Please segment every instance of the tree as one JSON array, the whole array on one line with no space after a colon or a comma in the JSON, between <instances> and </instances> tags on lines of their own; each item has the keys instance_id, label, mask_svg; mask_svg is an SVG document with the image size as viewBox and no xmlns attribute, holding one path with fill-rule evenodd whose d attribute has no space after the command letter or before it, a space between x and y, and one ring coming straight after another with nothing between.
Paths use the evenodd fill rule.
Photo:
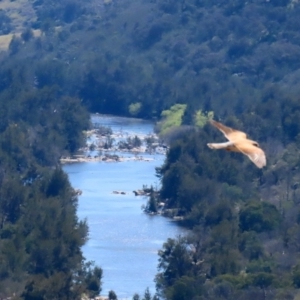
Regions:
<instances>
[{"instance_id":1,"label":"tree","mask_svg":"<svg viewBox=\"0 0 300 300\"><path fill-rule=\"evenodd\" d=\"M132 299L133 300L140 300L140 298L139 294L135 293Z\"/></svg>"},{"instance_id":2,"label":"tree","mask_svg":"<svg viewBox=\"0 0 300 300\"><path fill-rule=\"evenodd\" d=\"M252 201L247 204L240 212L240 227L242 231L246 231L253 230L257 232L269 231L275 228L279 224L280 220L280 215L276 207L270 203L264 202L256 202Z\"/></svg>"},{"instance_id":3,"label":"tree","mask_svg":"<svg viewBox=\"0 0 300 300\"><path fill-rule=\"evenodd\" d=\"M28 42L31 38L32 39L34 35L33 32L31 28L28 28L24 30L21 34L21 38L22 38L24 42Z\"/></svg>"},{"instance_id":4,"label":"tree","mask_svg":"<svg viewBox=\"0 0 300 300\"><path fill-rule=\"evenodd\" d=\"M110 291L109 292L108 296L109 300L117 300L118 299L116 293L112 290Z\"/></svg>"},{"instance_id":5,"label":"tree","mask_svg":"<svg viewBox=\"0 0 300 300\"><path fill-rule=\"evenodd\" d=\"M144 295L143 300L151 300L151 294L148 287L147 287L144 293Z\"/></svg>"},{"instance_id":6,"label":"tree","mask_svg":"<svg viewBox=\"0 0 300 300\"><path fill-rule=\"evenodd\" d=\"M21 39L17 37L14 35L9 45L10 56L11 55L15 55L20 49L22 45L22 43Z\"/></svg>"},{"instance_id":7,"label":"tree","mask_svg":"<svg viewBox=\"0 0 300 300\"><path fill-rule=\"evenodd\" d=\"M155 193L152 186L150 189L150 195L149 199L147 203L146 210L147 212L156 213L157 213L158 208L157 207L157 200L155 196Z\"/></svg>"},{"instance_id":8,"label":"tree","mask_svg":"<svg viewBox=\"0 0 300 300\"><path fill-rule=\"evenodd\" d=\"M191 256L188 249L188 246L185 239L181 237L177 239L168 239L166 243L163 244L163 249L159 251L159 261L158 268L160 272L157 275L155 280L157 288L160 292L164 293L164 290L173 285L175 281L181 277L190 273L192 269Z\"/></svg>"},{"instance_id":9,"label":"tree","mask_svg":"<svg viewBox=\"0 0 300 300\"><path fill-rule=\"evenodd\" d=\"M202 294L203 286L202 288L203 283L191 277L185 276L183 276L175 282L175 283L168 293L168 299L177 300L187 300L194 299L195 296L199 296Z\"/></svg>"},{"instance_id":10,"label":"tree","mask_svg":"<svg viewBox=\"0 0 300 300\"><path fill-rule=\"evenodd\" d=\"M101 283L102 277L102 269L96 266L97 267L92 268L93 265L89 263L87 263L87 268L85 271L84 277L85 289L90 296L91 297L95 297L99 295L101 291L102 288L101 287L102 281ZM117 300L117 296L116 298L110 298Z\"/></svg>"}]
</instances>

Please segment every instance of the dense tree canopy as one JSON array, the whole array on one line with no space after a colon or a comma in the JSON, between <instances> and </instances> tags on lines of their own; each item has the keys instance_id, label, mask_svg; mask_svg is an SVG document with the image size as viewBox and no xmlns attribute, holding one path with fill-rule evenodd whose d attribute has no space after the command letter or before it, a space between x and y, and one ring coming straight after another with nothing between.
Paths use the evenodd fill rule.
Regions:
<instances>
[{"instance_id":1,"label":"dense tree canopy","mask_svg":"<svg viewBox=\"0 0 300 300\"><path fill-rule=\"evenodd\" d=\"M0 11L0 33L20 33L12 38L7 52L1 52L0 89L0 261L0 289L6 296L17 290L24 299L75 299L82 292L97 294L100 289L101 269L84 263L80 248L88 234L86 224L76 219L77 200L67 180L58 165L58 158L64 153L74 153L83 143L82 130L89 127L87 111L150 118L161 121L157 127L171 145L164 165L156 171L163 184L159 196L165 203L169 215L179 217L192 229L191 236L167 241L159 255L159 272L156 279L159 292L168 299L292 299L300 285L299 256L299 148L300 144L299 127L300 105L298 84L300 61L299 17L300 7L298 1L284 0L261 1L183 0L147 0L79 1L79 0L29 1L36 18L28 18L21 32L15 32L16 23L9 11ZM251 138L258 140L267 154L268 166L260 171L245 156L208 150L205 143L224 138L205 122L213 116L229 125L247 132ZM41 31L37 37L32 29ZM155 199L150 197L154 208Z\"/></svg>"}]
</instances>

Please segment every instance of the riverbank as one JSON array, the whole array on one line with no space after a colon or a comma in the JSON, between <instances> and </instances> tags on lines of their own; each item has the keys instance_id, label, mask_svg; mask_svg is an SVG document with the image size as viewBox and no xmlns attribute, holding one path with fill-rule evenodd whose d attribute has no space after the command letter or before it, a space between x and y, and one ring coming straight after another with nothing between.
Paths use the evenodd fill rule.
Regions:
<instances>
[{"instance_id":1,"label":"riverbank","mask_svg":"<svg viewBox=\"0 0 300 300\"><path fill-rule=\"evenodd\" d=\"M68 157L62 157L59 161L63 164L73 163L94 162L116 162L137 161L143 161L148 162L154 160L154 158L146 158L142 156L131 156L127 157L119 156L113 155L115 156L110 155L98 156L93 156L87 155L89 156L81 155L76 155L78 156Z\"/></svg>"}]
</instances>

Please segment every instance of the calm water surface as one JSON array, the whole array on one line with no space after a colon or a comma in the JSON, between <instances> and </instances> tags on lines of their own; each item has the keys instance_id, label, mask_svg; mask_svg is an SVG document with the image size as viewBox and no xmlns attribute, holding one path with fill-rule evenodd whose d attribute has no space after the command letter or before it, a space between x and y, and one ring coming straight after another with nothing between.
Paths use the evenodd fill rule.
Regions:
<instances>
[{"instance_id":1,"label":"calm water surface","mask_svg":"<svg viewBox=\"0 0 300 300\"><path fill-rule=\"evenodd\" d=\"M87 218L89 229L89 240L83 248L84 256L89 260L94 260L103 270L103 289L101 294L107 295L110 290L114 290L119 298L126 298L131 299L134 293L143 294L145 289L149 287L151 292L155 293L155 284L153 280L157 271L158 257L157 252L168 237L174 237L184 233L184 230L168 219L158 216L149 216L143 213L141 207L146 203L146 199L142 197L135 197L132 191L141 188L144 184L158 186L159 182L155 175L155 166L161 166L165 157L161 155L144 155L155 159L149 162L143 161L130 161L119 163L114 163L95 162L65 165L64 169L68 174L73 187L81 189L83 193L79 198L78 215L80 219ZM144 121L113 117L104 117L93 115L91 121L112 127L113 131L118 131L143 134L150 134L153 130L153 124ZM126 195L111 194L115 190L126 191Z\"/></svg>"}]
</instances>

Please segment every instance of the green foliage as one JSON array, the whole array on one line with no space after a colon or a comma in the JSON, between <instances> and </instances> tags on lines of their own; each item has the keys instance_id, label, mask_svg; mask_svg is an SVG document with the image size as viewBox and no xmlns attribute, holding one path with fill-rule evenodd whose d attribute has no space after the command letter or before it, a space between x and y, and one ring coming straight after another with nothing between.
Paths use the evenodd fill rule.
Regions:
<instances>
[{"instance_id":1,"label":"green foliage","mask_svg":"<svg viewBox=\"0 0 300 300\"><path fill-rule=\"evenodd\" d=\"M139 114L141 110L142 104L139 102L135 103L133 103L129 105L129 111L130 115L135 116Z\"/></svg>"},{"instance_id":2,"label":"green foliage","mask_svg":"<svg viewBox=\"0 0 300 300\"><path fill-rule=\"evenodd\" d=\"M251 274L260 273L272 273L272 271L275 267L273 262L266 260L253 260L247 265L246 272Z\"/></svg>"},{"instance_id":3,"label":"green foliage","mask_svg":"<svg viewBox=\"0 0 300 300\"><path fill-rule=\"evenodd\" d=\"M294 284L296 288L299 288L300 284L300 274L299 265L296 265L293 270L292 275L293 284Z\"/></svg>"},{"instance_id":4,"label":"green foliage","mask_svg":"<svg viewBox=\"0 0 300 300\"><path fill-rule=\"evenodd\" d=\"M144 295L143 300L151 300L151 294L149 290L149 288L146 288Z\"/></svg>"},{"instance_id":5,"label":"green foliage","mask_svg":"<svg viewBox=\"0 0 300 300\"><path fill-rule=\"evenodd\" d=\"M157 279L161 293L171 299L185 298L202 299L282 299L294 296L291 286L298 287L296 260L300 248L299 227L299 150L300 143L299 130L299 4L294 1L190 1L122 1L116 5L105 0L105 15L95 1L76 1L39 0L32 4L38 20L26 23L20 38L14 36L10 43L8 55L2 53L0 76L0 238L0 279L19 284L17 289L26 298L73 299L89 287L94 294L101 286L99 270L81 266L82 258L80 247L86 239L87 229L85 222L76 221L76 200L68 183L59 168L47 169L56 166L62 153L75 153L85 140L81 130L88 129L88 115L82 104L91 111L156 119L163 117L160 128L171 143L164 165L157 170L162 184L160 198L166 202L166 209L173 209L194 232L193 242L169 241L160 254L160 267ZM208 149L205 144L221 137L205 123L212 115L234 128L244 130L253 139L258 140L267 154L268 166L259 171L245 156ZM0 30L4 34L12 31L15 21L3 10L0 15ZM39 38L33 38L30 26L41 29L43 33ZM190 126L197 125L197 129L181 129L182 124ZM278 290L278 281L285 290ZM107 147L113 141L108 138ZM90 284L83 278L91 278Z\"/></svg>"},{"instance_id":6,"label":"green foliage","mask_svg":"<svg viewBox=\"0 0 300 300\"><path fill-rule=\"evenodd\" d=\"M109 290L108 299L111 300L117 300L118 299L116 294L112 289L110 292Z\"/></svg>"},{"instance_id":7,"label":"green foliage","mask_svg":"<svg viewBox=\"0 0 300 300\"><path fill-rule=\"evenodd\" d=\"M257 236L255 232L253 231L246 231L242 233L241 233L239 241L239 249L243 254L245 257L251 261L253 260L257 260L264 255L264 251L262 243L259 241Z\"/></svg>"},{"instance_id":8,"label":"green foliage","mask_svg":"<svg viewBox=\"0 0 300 300\"><path fill-rule=\"evenodd\" d=\"M157 204L157 200L154 193L153 188L152 188L150 192L150 196L148 202L147 201L146 211L152 213L156 213L158 210Z\"/></svg>"},{"instance_id":9,"label":"green foliage","mask_svg":"<svg viewBox=\"0 0 300 300\"><path fill-rule=\"evenodd\" d=\"M209 119L213 119L214 115L214 113L212 111L205 114L200 110L198 110L195 115L195 125L202 128L206 124Z\"/></svg>"},{"instance_id":10,"label":"green foliage","mask_svg":"<svg viewBox=\"0 0 300 300\"><path fill-rule=\"evenodd\" d=\"M149 288L147 287L144 293L144 295L142 299L139 295L140 294L134 294L133 298L131 299L136 300L159 300L158 296L156 295L155 294L152 298L151 295Z\"/></svg>"},{"instance_id":11,"label":"green foliage","mask_svg":"<svg viewBox=\"0 0 300 300\"><path fill-rule=\"evenodd\" d=\"M66 175L58 166L60 155L74 152L86 142L82 132L89 127L89 115L76 97L66 96L61 93L59 86L63 85L64 72L60 64L43 63L31 64L31 61L14 57L14 60L6 60L1 67L0 107L1 120L0 125L0 170L0 254L0 285L5 287L1 292L1 297L9 297L14 293L23 299L78 299L83 292L93 296L99 294L101 287L102 270L84 261L81 249L87 238L88 229L85 221L79 221L76 216L77 199ZM10 44L10 55L17 55L24 42L15 37ZM21 38L30 46L34 39L25 32ZM48 77L42 68L49 71Z\"/></svg>"},{"instance_id":12,"label":"green foliage","mask_svg":"<svg viewBox=\"0 0 300 300\"><path fill-rule=\"evenodd\" d=\"M217 276L223 274L237 274L240 270L240 264L239 259L240 253L236 250L238 238L235 224L226 220L214 227L211 233L210 238L208 241L209 245L208 251L210 252L209 260L210 264L210 271L212 276Z\"/></svg>"},{"instance_id":13,"label":"green foliage","mask_svg":"<svg viewBox=\"0 0 300 300\"><path fill-rule=\"evenodd\" d=\"M133 298L131 299L134 300L140 300L140 298L139 294L134 294Z\"/></svg>"},{"instance_id":14,"label":"green foliage","mask_svg":"<svg viewBox=\"0 0 300 300\"><path fill-rule=\"evenodd\" d=\"M261 288L265 288L270 286L273 282L275 278L275 275L269 273L263 272L258 272L258 273L251 275L249 278L250 281L253 286L257 286Z\"/></svg>"},{"instance_id":15,"label":"green foliage","mask_svg":"<svg viewBox=\"0 0 300 300\"><path fill-rule=\"evenodd\" d=\"M224 274L226 275L221 275L217 277L216 276L215 283L217 283L218 284L224 282L230 283L233 286L239 289L246 287L247 283L247 276L244 275L246 274L241 274L237 276L236 276L229 274Z\"/></svg>"},{"instance_id":16,"label":"green foliage","mask_svg":"<svg viewBox=\"0 0 300 300\"><path fill-rule=\"evenodd\" d=\"M242 231L248 231L253 230L257 232L268 231L275 229L279 225L280 219L280 215L275 205L265 202L255 202L250 202L241 210L239 218L240 218L240 227Z\"/></svg>"},{"instance_id":17,"label":"green foliage","mask_svg":"<svg viewBox=\"0 0 300 300\"><path fill-rule=\"evenodd\" d=\"M75 279L80 281L79 282L80 286L81 284L80 290L84 290L89 296L90 297L95 297L99 295L101 291L101 287L102 281L101 283L102 275L102 269L96 266L94 266L94 263L88 262L84 264L83 268L79 271L78 278Z\"/></svg>"},{"instance_id":18,"label":"green foliage","mask_svg":"<svg viewBox=\"0 0 300 300\"><path fill-rule=\"evenodd\" d=\"M166 134L169 131L181 125L183 115L186 108L186 105L182 104L175 104L168 110L164 110L161 114L163 120L160 125L160 131L162 135Z\"/></svg>"},{"instance_id":19,"label":"green foliage","mask_svg":"<svg viewBox=\"0 0 300 300\"><path fill-rule=\"evenodd\" d=\"M163 249L159 251L159 261L158 268L161 272L156 277L156 285L158 290L162 292L166 292L163 290L171 286L180 278L188 272L192 270L192 264L190 260L190 255L187 243L185 239L179 237L177 240L172 239L168 239L166 243L163 244Z\"/></svg>"},{"instance_id":20,"label":"green foliage","mask_svg":"<svg viewBox=\"0 0 300 300\"><path fill-rule=\"evenodd\" d=\"M201 295L202 293L202 288L200 284L199 286L199 280L187 276L183 276L178 280L175 283L172 288L172 289L169 290L167 295L167 299L180 300L188 300L193 299L194 295Z\"/></svg>"},{"instance_id":21,"label":"green foliage","mask_svg":"<svg viewBox=\"0 0 300 300\"><path fill-rule=\"evenodd\" d=\"M215 204L215 205L208 209L207 213L205 217L205 221L207 226L215 226L219 224L223 221L226 220L230 221L234 218L234 214L231 207L229 202L223 201L221 199L221 201Z\"/></svg>"}]
</instances>

